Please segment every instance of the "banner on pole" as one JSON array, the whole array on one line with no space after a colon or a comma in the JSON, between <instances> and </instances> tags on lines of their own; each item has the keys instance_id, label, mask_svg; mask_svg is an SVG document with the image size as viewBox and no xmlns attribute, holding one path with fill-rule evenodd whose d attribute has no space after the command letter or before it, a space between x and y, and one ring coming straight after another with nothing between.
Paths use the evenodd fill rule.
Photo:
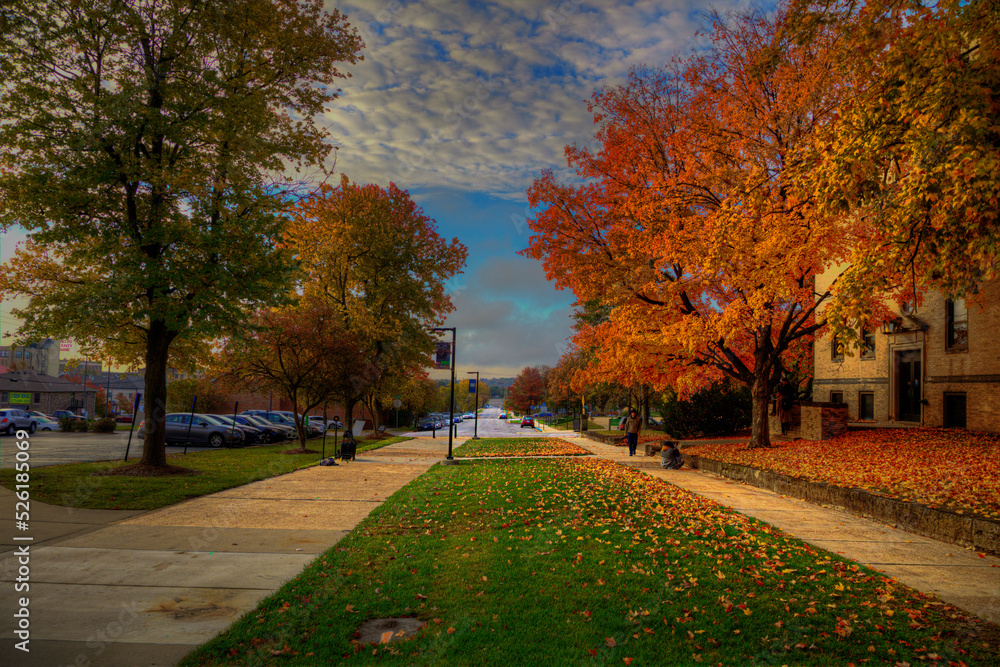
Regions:
<instances>
[{"instance_id":1,"label":"banner on pole","mask_svg":"<svg viewBox=\"0 0 1000 667\"><path fill-rule=\"evenodd\" d=\"M475 379L470 379L469 382L469 393L472 394L476 394L477 392L477 380Z\"/></svg>"},{"instance_id":2,"label":"banner on pole","mask_svg":"<svg viewBox=\"0 0 1000 667\"><path fill-rule=\"evenodd\" d=\"M435 369L450 369L452 357L451 350L451 344L447 342L436 342Z\"/></svg>"}]
</instances>

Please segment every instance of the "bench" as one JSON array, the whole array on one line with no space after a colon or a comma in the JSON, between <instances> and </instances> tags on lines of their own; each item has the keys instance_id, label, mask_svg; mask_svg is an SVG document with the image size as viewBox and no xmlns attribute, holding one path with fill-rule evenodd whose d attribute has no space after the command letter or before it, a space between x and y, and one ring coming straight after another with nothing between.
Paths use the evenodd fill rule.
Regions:
<instances>
[{"instance_id":1,"label":"bench","mask_svg":"<svg viewBox=\"0 0 1000 667\"><path fill-rule=\"evenodd\" d=\"M345 461L349 459L353 461L356 459L357 446L357 442L351 432L345 431L343 439L340 445L340 458Z\"/></svg>"}]
</instances>

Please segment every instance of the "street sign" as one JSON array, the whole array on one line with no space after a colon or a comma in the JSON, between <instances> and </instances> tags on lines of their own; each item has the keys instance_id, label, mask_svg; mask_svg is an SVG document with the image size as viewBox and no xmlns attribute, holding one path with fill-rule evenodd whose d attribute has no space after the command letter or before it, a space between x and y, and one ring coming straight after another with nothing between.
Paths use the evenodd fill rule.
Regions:
<instances>
[{"instance_id":1,"label":"street sign","mask_svg":"<svg viewBox=\"0 0 1000 667\"><path fill-rule=\"evenodd\" d=\"M399 398L395 398L392 403L393 407L397 409L401 407L402 403L402 402Z\"/></svg>"},{"instance_id":2,"label":"street sign","mask_svg":"<svg viewBox=\"0 0 1000 667\"><path fill-rule=\"evenodd\" d=\"M451 344L447 342L436 342L436 358L435 369L451 369Z\"/></svg>"},{"instance_id":3,"label":"street sign","mask_svg":"<svg viewBox=\"0 0 1000 667\"><path fill-rule=\"evenodd\" d=\"M476 394L477 392L477 380L475 379L470 379L469 382L469 393L472 394Z\"/></svg>"}]
</instances>

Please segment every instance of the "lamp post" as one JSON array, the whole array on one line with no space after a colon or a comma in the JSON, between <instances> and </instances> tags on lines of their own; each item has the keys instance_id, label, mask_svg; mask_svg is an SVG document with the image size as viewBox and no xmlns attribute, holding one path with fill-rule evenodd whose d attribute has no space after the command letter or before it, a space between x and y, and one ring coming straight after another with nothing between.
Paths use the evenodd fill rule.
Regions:
<instances>
[{"instance_id":1,"label":"lamp post","mask_svg":"<svg viewBox=\"0 0 1000 667\"><path fill-rule=\"evenodd\" d=\"M480 373L477 371L470 371L466 374L476 374L476 390L474 394L474 435L472 440L478 440L478 407L479 377Z\"/></svg>"},{"instance_id":2,"label":"lamp post","mask_svg":"<svg viewBox=\"0 0 1000 667\"><path fill-rule=\"evenodd\" d=\"M451 330L452 336L451 363L450 365L451 375L450 410L448 452L444 464L451 465L459 463L454 459L452 451L453 445L454 421L455 381L456 343L456 327L439 327L431 330L435 333L443 333Z\"/></svg>"}]
</instances>

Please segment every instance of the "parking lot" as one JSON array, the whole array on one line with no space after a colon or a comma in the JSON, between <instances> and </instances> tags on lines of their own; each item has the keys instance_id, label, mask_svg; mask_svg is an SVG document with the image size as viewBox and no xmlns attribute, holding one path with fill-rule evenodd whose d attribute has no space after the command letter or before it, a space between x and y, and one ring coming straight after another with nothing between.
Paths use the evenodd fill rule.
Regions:
<instances>
[{"instance_id":1,"label":"parking lot","mask_svg":"<svg viewBox=\"0 0 1000 667\"><path fill-rule=\"evenodd\" d=\"M30 435L30 463L33 468L43 466L94 461L120 460L124 458L128 441L128 431L119 431L109 434L48 432L37 432ZM16 437L0 436L0 469L13 468ZM138 460L142 452L142 442L134 432L129 453L129 461ZM169 445L166 453L182 452L184 447ZM189 451L203 449L192 447Z\"/></svg>"}]
</instances>

